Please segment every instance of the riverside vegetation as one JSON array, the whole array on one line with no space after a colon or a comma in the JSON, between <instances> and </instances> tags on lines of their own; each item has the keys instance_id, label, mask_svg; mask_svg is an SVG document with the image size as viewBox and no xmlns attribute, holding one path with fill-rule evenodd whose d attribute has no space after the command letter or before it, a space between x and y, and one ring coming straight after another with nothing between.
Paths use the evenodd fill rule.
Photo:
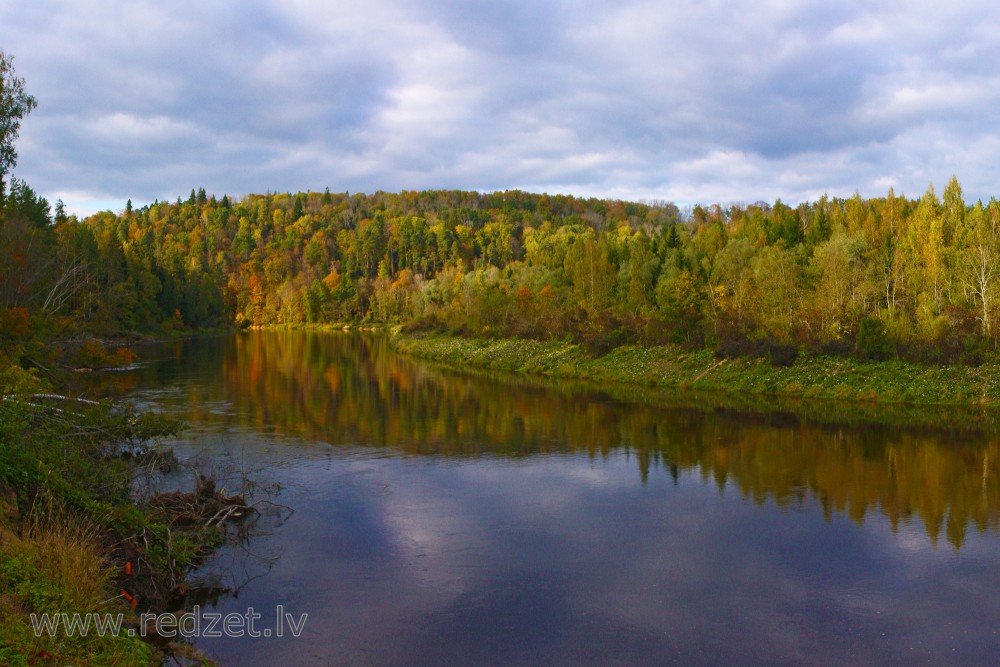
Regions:
<instances>
[{"instance_id":1,"label":"riverside vegetation","mask_svg":"<svg viewBox=\"0 0 1000 667\"><path fill-rule=\"evenodd\" d=\"M980 380L997 360L997 270L1000 257L1000 201L966 203L954 177L939 198L932 187L915 201L890 192L885 198L824 198L792 208L780 202L720 205L683 212L667 202L635 203L511 192L295 193L249 195L237 201L196 190L186 199L100 213L81 220L55 209L19 180L8 198L0 248L0 334L15 345L27 335L54 336L67 355L88 358L117 352L54 333L83 330L104 338L121 331L173 334L217 326L257 327L344 324L402 324L407 332L426 331L472 338L503 338L578 346L594 357L625 347L608 361L632 359L643 347L686 358L693 371L698 359L712 355L731 360L695 382L696 372L663 382L776 393L913 402L992 403L991 388Z\"/></svg>"},{"instance_id":2,"label":"riverside vegetation","mask_svg":"<svg viewBox=\"0 0 1000 667\"><path fill-rule=\"evenodd\" d=\"M690 389L730 395L816 399L862 402L954 406L1000 406L1000 365L993 361L973 366L959 364L945 365L915 364L901 360L873 361L818 355L800 356L786 364L775 358L731 357L708 350L688 350L676 345L649 346L623 345L601 354L569 341L540 341L517 339L461 338L447 335L402 332L397 329L392 342L396 349L420 358L466 367L666 388Z\"/></svg>"},{"instance_id":3,"label":"riverside vegetation","mask_svg":"<svg viewBox=\"0 0 1000 667\"><path fill-rule=\"evenodd\" d=\"M128 629L158 642L155 632L137 630L140 612L162 613L182 609L194 585L188 578L189 571L226 539L229 530L222 524L232 516L244 517L253 509L242 496L229 496L203 476L193 492L156 493L152 478L178 464L168 452L148 446L154 438L175 433L179 424L154 414L138 413L129 406L38 392L48 387L38 385L33 393L5 394L0 402L0 663L14 665L46 664L145 665L166 654L201 659L188 647L165 640L153 645L128 634ZM121 614L124 630L117 636L35 634L31 614Z\"/></svg>"},{"instance_id":4,"label":"riverside vegetation","mask_svg":"<svg viewBox=\"0 0 1000 667\"><path fill-rule=\"evenodd\" d=\"M158 494L140 484L177 463L168 453L149 446L158 437L175 433L180 425L156 415L139 413L129 405L83 398L67 390L72 371L128 366L136 357L126 344L138 327L85 314L99 304L74 301L102 298L122 291L121 285L101 283L88 257L72 255L64 241L84 226L52 224L47 203L22 182L14 180L8 190L6 178L17 157L13 145L21 121L37 104L14 73L12 59L0 51L0 665L147 665L170 655L200 662L204 659L188 647L168 642L148 643L134 635L140 612L164 612L184 606L189 571L227 537L226 520L252 511L242 496L227 496L208 479L200 478L195 491ZM31 614L93 614L123 615L123 631L115 636L34 633ZM154 642L160 639L147 629L145 633ZM157 335L177 330L166 326Z\"/></svg>"},{"instance_id":5,"label":"riverside vegetation","mask_svg":"<svg viewBox=\"0 0 1000 667\"><path fill-rule=\"evenodd\" d=\"M932 186L916 200L889 191L885 197L825 197L791 207L782 202L730 203L681 210L670 202L633 202L520 192L273 193L215 197L198 187L188 197L77 218L10 175L19 124L35 106L7 55L0 53L0 386L0 474L7 499L0 558L3 659L27 661L31 649L59 661L82 660L94 646L38 644L14 630L30 609L82 609L115 594L108 568L115 546L141 535L161 540L148 553L166 573L190 563L210 538L194 536L165 553L166 523L127 492L138 454L127 449L157 431L122 408L30 397L57 391L68 370L126 365L134 359L121 335L173 335L218 326L244 327L333 323L395 323L411 332L396 341L403 350L450 362L562 376L773 395L917 403L996 404L1000 201L966 202L956 177L948 182L940 198ZM41 555L54 552L45 540L56 540L91 565L92 596L71 598L69 568ZM109 640L108 648L144 660L148 646Z\"/></svg>"}]
</instances>

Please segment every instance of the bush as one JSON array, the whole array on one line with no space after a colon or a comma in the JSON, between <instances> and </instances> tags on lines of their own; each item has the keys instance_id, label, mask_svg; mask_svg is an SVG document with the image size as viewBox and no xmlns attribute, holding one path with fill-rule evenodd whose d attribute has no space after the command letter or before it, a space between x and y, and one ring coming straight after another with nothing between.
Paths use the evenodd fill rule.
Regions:
<instances>
[{"instance_id":1,"label":"bush","mask_svg":"<svg viewBox=\"0 0 1000 667\"><path fill-rule=\"evenodd\" d=\"M430 315L424 317L418 318L405 322L400 329L403 333L439 333L447 329L445 325L436 315Z\"/></svg>"},{"instance_id":2,"label":"bush","mask_svg":"<svg viewBox=\"0 0 1000 667\"><path fill-rule=\"evenodd\" d=\"M944 365L959 364L971 366L978 366L984 364L988 351L989 343L975 336L952 334L932 342L918 341L898 346L897 353L901 358L918 363Z\"/></svg>"},{"instance_id":3,"label":"bush","mask_svg":"<svg viewBox=\"0 0 1000 667\"><path fill-rule=\"evenodd\" d=\"M855 346L847 341L840 339L832 339L821 342L817 349L820 355L831 357L848 357L855 352Z\"/></svg>"},{"instance_id":4,"label":"bush","mask_svg":"<svg viewBox=\"0 0 1000 667\"><path fill-rule=\"evenodd\" d=\"M633 341L630 336L630 331L622 320L605 311L592 319L580 320L575 337L592 355L601 356L606 354L615 348Z\"/></svg>"},{"instance_id":5,"label":"bush","mask_svg":"<svg viewBox=\"0 0 1000 667\"><path fill-rule=\"evenodd\" d=\"M596 356L603 356L619 346L626 344L627 340L626 332L620 329L615 329L610 331L590 330L581 335L581 342L586 349L592 354Z\"/></svg>"},{"instance_id":6,"label":"bush","mask_svg":"<svg viewBox=\"0 0 1000 667\"><path fill-rule=\"evenodd\" d=\"M720 339L714 354L716 358L762 357L765 353L762 339L751 339L741 335L724 335Z\"/></svg>"},{"instance_id":7,"label":"bush","mask_svg":"<svg viewBox=\"0 0 1000 667\"><path fill-rule=\"evenodd\" d=\"M721 339L714 355L717 359L745 357L766 358L774 366L785 367L793 365L798 358L799 350L797 346L779 341L772 338L751 338L740 336L729 336Z\"/></svg>"},{"instance_id":8,"label":"bush","mask_svg":"<svg viewBox=\"0 0 1000 667\"><path fill-rule=\"evenodd\" d=\"M885 326L881 320L870 318L863 318L860 323L859 331L856 342L856 352L859 358L872 361L881 361L886 359L890 356L891 350L890 342L886 333Z\"/></svg>"},{"instance_id":9,"label":"bush","mask_svg":"<svg viewBox=\"0 0 1000 667\"><path fill-rule=\"evenodd\" d=\"M234 321L235 326L240 330L245 330L250 328L253 323L251 319L247 317L244 313L241 312L236 314Z\"/></svg>"},{"instance_id":10,"label":"bush","mask_svg":"<svg viewBox=\"0 0 1000 667\"><path fill-rule=\"evenodd\" d=\"M31 332L31 328L29 322L29 316L27 308L21 307L5 308L0 311L0 336L11 338L23 338L28 336Z\"/></svg>"},{"instance_id":11,"label":"bush","mask_svg":"<svg viewBox=\"0 0 1000 667\"><path fill-rule=\"evenodd\" d=\"M79 347L67 351L67 359L70 364L79 368L99 369L106 368L115 368L127 366L134 362L138 357L133 351L125 347L119 347L112 349L100 341L95 339L85 340Z\"/></svg>"},{"instance_id":12,"label":"bush","mask_svg":"<svg viewBox=\"0 0 1000 667\"><path fill-rule=\"evenodd\" d=\"M797 346L771 341L768 342L767 356L772 366L783 367L789 367L793 365L797 359L799 352Z\"/></svg>"},{"instance_id":13,"label":"bush","mask_svg":"<svg viewBox=\"0 0 1000 667\"><path fill-rule=\"evenodd\" d=\"M966 365L976 367L980 366L985 362L985 358L988 351L988 344L986 340L970 335L962 336L962 344L959 356L959 363Z\"/></svg>"}]
</instances>

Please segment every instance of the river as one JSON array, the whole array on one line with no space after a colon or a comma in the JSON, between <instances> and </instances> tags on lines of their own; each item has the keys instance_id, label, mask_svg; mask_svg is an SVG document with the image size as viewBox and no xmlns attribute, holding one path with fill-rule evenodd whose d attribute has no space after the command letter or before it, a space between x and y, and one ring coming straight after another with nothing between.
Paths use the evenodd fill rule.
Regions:
<instances>
[{"instance_id":1,"label":"river","mask_svg":"<svg viewBox=\"0 0 1000 667\"><path fill-rule=\"evenodd\" d=\"M1000 438L973 428L940 430L814 421L787 413L767 415L625 401L591 386L453 372L396 355L382 336L334 332L253 332L144 346L137 368L93 378L111 391L187 420L187 430L161 445L220 477L231 491L250 479L264 513L250 542L223 548L200 574L238 592L199 603L203 613L260 614L259 637L201 637L193 643L224 665L406 665L991 664L1000 659ZM278 607L294 621L307 616L297 638L286 625L278 638Z\"/></svg>"}]
</instances>

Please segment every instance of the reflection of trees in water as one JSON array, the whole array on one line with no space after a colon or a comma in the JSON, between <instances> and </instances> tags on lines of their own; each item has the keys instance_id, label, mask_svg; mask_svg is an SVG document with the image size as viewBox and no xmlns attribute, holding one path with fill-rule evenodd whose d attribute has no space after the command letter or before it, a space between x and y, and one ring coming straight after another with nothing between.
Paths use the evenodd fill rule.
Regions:
<instances>
[{"instance_id":1,"label":"reflection of trees in water","mask_svg":"<svg viewBox=\"0 0 1000 667\"><path fill-rule=\"evenodd\" d=\"M331 443L373 444L417 455L521 457L541 453L585 452L595 458L623 449L635 457L643 480L657 467L673 475L696 468L707 483L733 487L758 504L771 499L780 506L796 506L812 495L828 515L843 513L860 523L868 512L880 511L895 525L918 516L935 542L943 531L950 544L960 546L970 523L980 530L997 527L1000 502L1000 453L997 440L970 433L910 430L883 426L853 427L820 426L786 417L751 416L616 402L558 385L500 382L484 376L466 376L419 364L390 352L383 338L367 336L298 332L257 332L201 348L183 363L207 366L196 395L188 396L192 420L199 420L198 408L224 398L235 404L242 425L280 430ZM215 369L222 363L221 385Z\"/></svg>"}]
</instances>

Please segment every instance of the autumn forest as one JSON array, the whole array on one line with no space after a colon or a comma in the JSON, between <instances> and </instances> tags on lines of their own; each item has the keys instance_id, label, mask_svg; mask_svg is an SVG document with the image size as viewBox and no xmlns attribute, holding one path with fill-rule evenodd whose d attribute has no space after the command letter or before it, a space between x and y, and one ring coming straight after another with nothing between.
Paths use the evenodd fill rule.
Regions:
<instances>
[{"instance_id":1,"label":"autumn forest","mask_svg":"<svg viewBox=\"0 0 1000 667\"><path fill-rule=\"evenodd\" d=\"M238 326L357 322L394 323L469 335L571 338L605 350L621 343L678 343L736 354L810 351L875 359L897 357L925 361L976 361L996 347L997 272L1000 267L1000 201L965 203L959 182L952 177L939 198L932 185L922 197L828 198L790 208L782 202L701 206L685 211L668 202L634 203L510 191L490 193L439 191L363 194L302 192L216 198L199 189L183 199L100 213L80 220L51 205L23 182L13 181L0 230L0 299L3 337L16 338L38 329L64 330L69 322L97 335L123 331L158 332L234 324Z\"/></svg>"}]
</instances>

